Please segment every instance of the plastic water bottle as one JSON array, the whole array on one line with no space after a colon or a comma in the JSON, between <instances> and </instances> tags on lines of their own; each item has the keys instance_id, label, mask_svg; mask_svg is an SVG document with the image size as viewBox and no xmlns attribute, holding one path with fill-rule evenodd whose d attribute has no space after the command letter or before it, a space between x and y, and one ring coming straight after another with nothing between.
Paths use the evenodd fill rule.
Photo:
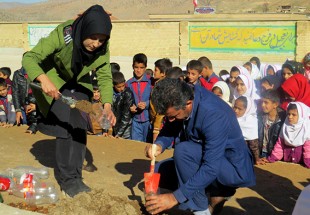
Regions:
<instances>
[{"instance_id":1,"label":"plastic water bottle","mask_svg":"<svg viewBox=\"0 0 310 215\"><path fill-rule=\"evenodd\" d=\"M7 177L3 176L0 175L0 191L5 191L9 189L11 184L11 180Z\"/></svg>"},{"instance_id":2,"label":"plastic water bottle","mask_svg":"<svg viewBox=\"0 0 310 215\"><path fill-rule=\"evenodd\" d=\"M23 175L27 173L31 173L35 175L37 177L41 179L47 179L49 176L49 172L48 168L44 167L36 168L37 167L27 166L18 166L14 168L8 168L5 172L4 174L8 176L12 179L16 178L20 178Z\"/></svg>"},{"instance_id":3,"label":"plastic water bottle","mask_svg":"<svg viewBox=\"0 0 310 215\"><path fill-rule=\"evenodd\" d=\"M27 204L32 205L48 204L52 204L57 202L59 198L57 193L55 189L55 191L51 191L48 193L37 193L29 194L28 192L25 198Z\"/></svg>"},{"instance_id":4,"label":"plastic water bottle","mask_svg":"<svg viewBox=\"0 0 310 215\"><path fill-rule=\"evenodd\" d=\"M104 113L99 119L99 123L102 129L108 131L111 126L111 124L107 117L108 116Z\"/></svg>"}]
</instances>

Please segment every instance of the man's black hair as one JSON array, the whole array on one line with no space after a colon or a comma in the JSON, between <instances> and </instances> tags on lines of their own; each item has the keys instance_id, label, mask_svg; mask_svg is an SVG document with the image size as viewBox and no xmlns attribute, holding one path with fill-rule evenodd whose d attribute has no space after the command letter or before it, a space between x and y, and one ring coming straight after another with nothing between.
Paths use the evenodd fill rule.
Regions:
<instances>
[{"instance_id":1,"label":"man's black hair","mask_svg":"<svg viewBox=\"0 0 310 215\"><path fill-rule=\"evenodd\" d=\"M261 98L263 98L268 99L272 101L274 103L278 103L279 105L280 101L280 96L278 91L276 90L270 89L268 90L267 90L263 92L262 91Z\"/></svg>"},{"instance_id":2,"label":"man's black hair","mask_svg":"<svg viewBox=\"0 0 310 215\"><path fill-rule=\"evenodd\" d=\"M120 84L125 82L125 78L123 74L124 73L119 72L116 72L112 73L113 86L114 85Z\"/></svg>"},{"instance_id":3,"label":"man's black hair","mask_svg":"<svg viewBox=\"0 0 310 215\"><path fill-rule=\"evenodd\" d=\"M153 64L155 64L155 68L156 66L160 71L160 73L166 74L167 70L171 68L172 68L172 63L170 59L166 58L163 58L158 60Z\"/></svg>"},{"instance_id":4,"label":"man's black hair","mask_svg":"<svg viewBox=\"0 0 310 215\"><path fill-rule=\"evenodd\" d=\"M200 61L196 60L192 60L188 62L187 67L186 65L187 70L191 69L192 70L196 70L200 73L201 73L203 69L203 65Z\"/></svg>"},{"instance_id":5,"label":"man's black hair","mask_svg":"<svg viewBox=\"0 0 310 215\"><path fill-rule=\"evenodd\" d=\"M136 54L133 58L133 66L134 64L135 63L140 63L144 64L145 67L147 67L147 56L143 53L140 53Z\"/></svg>"},{"instance_id":6,"label":"man's black hair","mask_svg":"<svg viewBox=\"0 0 310 215\"><path fill-rule=\"evenodd\" d=\"M153 89L151 97L151 100L158 114L166 114L168 108L172 107L176 109L177 110L184 109L188 100L193 100L194 98L194 92L192 88L185 82L180 80L181 79L164 78L164 79L158 82L157 83Z\"/></svg>"}]
</instances>

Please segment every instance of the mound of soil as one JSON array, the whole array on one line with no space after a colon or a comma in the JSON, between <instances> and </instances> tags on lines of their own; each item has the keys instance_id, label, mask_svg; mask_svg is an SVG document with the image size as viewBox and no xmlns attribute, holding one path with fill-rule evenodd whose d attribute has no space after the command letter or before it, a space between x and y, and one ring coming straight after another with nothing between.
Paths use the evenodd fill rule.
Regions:
<instances>
[{"instance_id":1,"label":"mound of soil","mask_svg":"<svg viewBox=\"0 0 310 215\"><path fill-rule=\"evenodd\" d=\"M107 214L112 215L134 215L141 214L139 203L136 201L129 201L128 198L123 197L113 196L102 189L92 190L92 191L88 193L81 193L77 195L73 198L68 198L64 199L58 204L53 208L49 210L49 214L54 215L84 215L88 214L97 215Z\"/></svg>"}]
</instances>

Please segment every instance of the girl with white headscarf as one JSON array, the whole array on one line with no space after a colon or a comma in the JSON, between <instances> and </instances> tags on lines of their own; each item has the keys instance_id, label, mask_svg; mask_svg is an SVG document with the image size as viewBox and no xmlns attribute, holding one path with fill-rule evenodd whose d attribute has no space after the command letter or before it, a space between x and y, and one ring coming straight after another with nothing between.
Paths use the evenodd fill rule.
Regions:
<instances>
[{"instance_id":1,"label":"girl with white headscarf","mask_svg":"<svg viewBox=\"0 0 310 215\"><path fill-rule=\"evenodd\" d=\"M239 75L235 82L236 87L235 87L233 95L234 99L235 100L242 95L247 96L253 99L253 100L257 100L261 98L260 97L258 94L258 92L255 84L253 79L251 77L248 72Z\"/></svg>"},{"instance_id":2,"label":"girl with white headscarf","mask_svg":"<svg viewBox=\"0 0 310 215\"><path fill-rule=\"evenodd\" d=\"M258 140L258 120L256 110L256 105L254 101L249 97L245 96L239 96L241 97L237 98L234 104L233 109L236 114L242 133L247 144L255 160L255 163L258 164L260 163L259 153Z\"/></svg>"},{"instance_id":3,"label":"girl with white headscarf","mask_svg":"<svg viewBox=\"0 0 310 215\"><path fill-rule=\"evenodd\" d=\"M287 112L287 116L280 133L279 138L271 154L268 158L268 162L274 162L282 159L287 162L298 163L304 163L307 168L310 168L310 113L310 108L304 104L300 102L292 102L288 104Z\"/></svg>"},{"instance_id":4,"label":"girl with white headscarf","mask_svg":"<svg viewBox=\"0 0 310 215\"><path fill-rule=\"evenodd\" d=\"M223 100L230 106L232 106L232 105L229 101L230 95L230 91L229 87L226 82L222 81L217 81L219 82L216 82L212 88L212 92L218 96Z\"/></svg>"}]
</instances>

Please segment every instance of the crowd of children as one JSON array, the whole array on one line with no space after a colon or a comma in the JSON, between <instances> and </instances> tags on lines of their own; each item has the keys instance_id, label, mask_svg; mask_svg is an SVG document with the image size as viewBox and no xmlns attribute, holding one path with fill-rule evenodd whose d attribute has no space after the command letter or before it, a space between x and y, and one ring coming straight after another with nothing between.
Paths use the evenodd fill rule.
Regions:
<instances>
[{"instance_id":1,"label":"crowd of children","mask_svg":"<svg viewBox=\"0 0 310 215\"><path fill-rule=\"evenodd\" d=\"M301 163L310 169L310 53L306 54L301 63L289 59L281 65L262 64L258 57L253 57L242 65L235 65L229 71L221 70L217 76L213 70L211 60L204 56L196 60L189 61L185 70L173 65L170 59L166 58L155 61L154 70L147 68L147 55L138 52L132 59L133 77L126 81L118 63L111 63L114 95L112 107L117 120L116 125L112 128L111 137L129 139L146 142L154 142L165 123L165 116L157 113L150 100L153 88L157 82L167 77L180 79L191 85L198 85L215 94L228 104L235 112L245 140L252 154L256 164L260 164L282 160L295 163ZM37 114L36 102L29 84L26 71L22 68L14 72L12 82L10 79L11 69L3 66L0 70L0 126L5 127L24 124L29 126L26 132L36 134ZM109 131L101 128L96 118L89 116L89 134L107 136ZM91 75L93 79L93 109L102 107L99 90L96 84L95 70Z\"/></svg>"}]
</instances>

